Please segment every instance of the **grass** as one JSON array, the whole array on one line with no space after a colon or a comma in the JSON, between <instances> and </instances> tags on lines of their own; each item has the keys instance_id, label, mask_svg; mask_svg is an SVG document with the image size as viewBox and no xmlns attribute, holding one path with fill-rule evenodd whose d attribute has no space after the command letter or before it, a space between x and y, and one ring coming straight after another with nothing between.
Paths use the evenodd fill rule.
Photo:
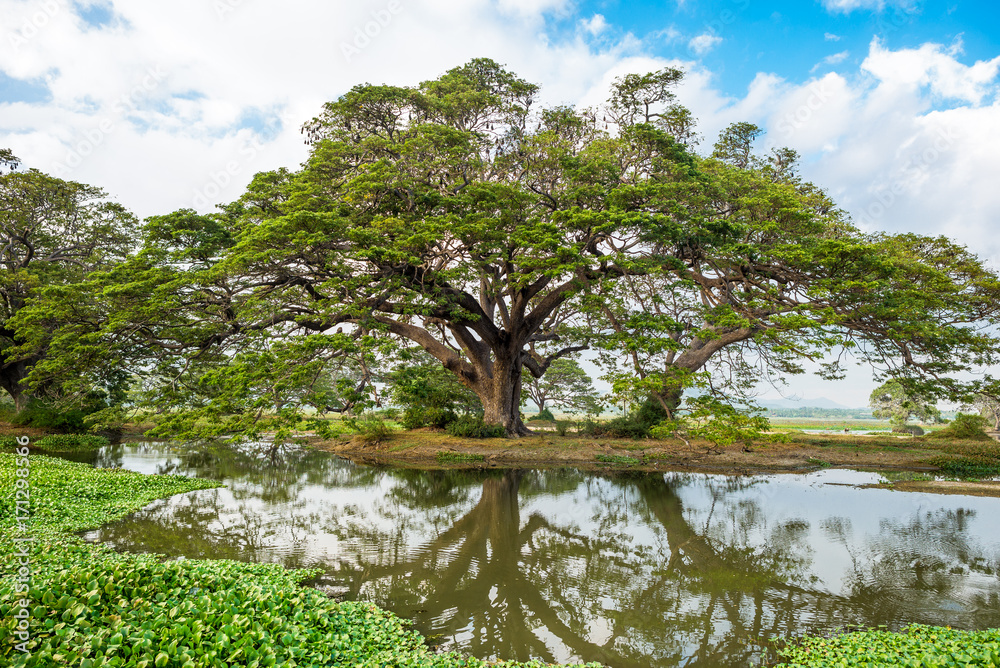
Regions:
<instances>
[{"instance_id":1,"label":"grass","mask_svg":"<svg viewBox=\"0 0 1000 668\"><path fill-rule=\"evenodd\" d=\"M30 636L22 653L9 641L0 646L0 665L21 667L76 666L80 668L172 668L292 666L408 666L423 668L541 667L541 662L490 664L453 653L434 654L405 621L368 603L335 601L298 584L317 572L285 569L279 565L212 560L163 561L155 555L118 554L103 546L86 543L71 534L117 519L163 496L218 485L212 481L175 476L150 476L122 470L102 470L33 453L26 458L0 452L0 554L4 554L4 576L0 581L0 635L14 638L20 599L29 600ZM32 513L27 530L35 542L29 543L30 587L26 593L8 565L18 550L15 540L25 534L16 522L14 492L26 468L30 470L28 489Z\"/></svg>"},{"instance_id":2,"label":"grass","mask_svg":"<svg viewBox=\"0 0 1000 668\"><path fill-rule=\"evenodd\" d=\"M846 668L884 666L910 666L914 668L941 668L953 666L974 667L1000 667L1000 629L975 632L919 625L911 625L898 633L882 630L864 630L828 637L806 637L777 651L784 662L775 667L825 668L834 666Z\"/></svg>"},{"instance_id":3,"label":"grass","mask_svg":"<svg viewBox=\"0 0 1000 668\"><path fill-rule=\"evenodd\" d=\"M600 462L628 466L633 466L642 463L642 460L632 457L624 455L612 455L598 454L594 457Z\"/></svg>"},{"instance_id":4,"label":"grass","mask_svg":"<svg viewBox=\"0 0 1000 668\"><path fill-rule=\"evenodd\" d=\"M481 462L485 461L485 456L481 454L451 452L441 451L436 454L436 458L438 462L444 464Z\"/></svg>"}]
</instances>

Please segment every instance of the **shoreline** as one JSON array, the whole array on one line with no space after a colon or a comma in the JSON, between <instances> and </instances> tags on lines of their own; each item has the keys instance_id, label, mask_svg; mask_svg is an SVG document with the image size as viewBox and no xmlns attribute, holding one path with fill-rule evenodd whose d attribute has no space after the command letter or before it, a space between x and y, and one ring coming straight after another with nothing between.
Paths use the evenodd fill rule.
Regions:
<instances>
[{"instance_id":1,"label":"shoreline","mask_svg":"<svg viewBox=\"0 0 1000 668\"><path fill-rule=\"evenodd\" d=\"M690 447L678 442L650 440L638 441L538 434L515 439L472 439L453 437L442 431L418 430L398 433L384 442L370 444L355 436L324 440L313 437L304 440L308 447L332 453L361 465L390 466L424 469L471 468L554 468L569 467L586 470L656 472L675 471L737 475L805 473L831 468L848 468L948 476L928 461L945 455L961 456L965 450L973 451L983 445L978 442L938 442L907 438L882 438L827 435L802 440L759 444L748 447L738 444L723 447L694 442ZM948 494L969 494L1000 497L1000 481L902 480L882 485L896 490Z\"/></svg>"}]
</instances>

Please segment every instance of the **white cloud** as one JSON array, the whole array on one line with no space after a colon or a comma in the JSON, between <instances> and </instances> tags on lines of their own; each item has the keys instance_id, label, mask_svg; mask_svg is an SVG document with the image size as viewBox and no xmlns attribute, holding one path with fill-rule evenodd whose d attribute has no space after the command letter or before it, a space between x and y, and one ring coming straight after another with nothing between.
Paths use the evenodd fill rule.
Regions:
<instances>
[{"instance_id":1,"label":"white cloud","mask_svg":"<svg viewBox=\"0 0 1000 668\"><path fill-rule=\"evenodd\" d=\"M822 0L822 3L827 10L834 13L849 13L857 9L861 9L873 11L883 11L888 5L904 11L909 11L913 10L916 4L916 0Z\"/></svg>"},{"instance_id":2,"label":"white cloud","mask_svg":"<svg viewBox=\"0 0 1000 668\"><path fill-rule=\"evenodd\" d=\"M823 59L823 63L828 64L837 64L846 60L849 56L849 51L845 50L828 56Z\"/></svg>"},{"instance_id":3,"label":"white cloud","mask_svg":"<svg viewBox=\"0 0 1000 668\"><path fill-rule=\"evenodd\" d=\"M1000 56L988 61L979 61L969 67L959 62L955 58L961 51L960 42L948 49L938 44L925 44L917 49L904 49L893 51L883 47L877 38L871 44L869 55L862 64L862 68L880 80L906 88L928 86L933 94L945 98L951 98L979 105L985 95L997 92L995 80L1000 69Z\"/></svg>"},{"instance_id":4,"label":"white cloud","mask_svg":"<svg viewBox=\"0 0 1000 668\"><path fill-rule=\"evenodd\" d=\"M834 34L828 32L824 33L824 39L827 41L840 41L841 37L835 34Z\"/></svg>"},{"instance_id":5,"label":"white cloud","mask_svg":"<svg viewBox=\"0 0 1000 668\"><path fill-rule=\"evenodd\" d=\"M604 16L600 14L595 14L590 20L580 20L581 27L587 32L594 36L601 35L609 26Z\"/></svg>"},{"instance_id":6,"label":"white cloud","mask_svg":"<svg viewBox=\"0 0 1000 668\"><path fill-rule=\"evenodd\" d=\"M711 50L716 46L723 41L722 37L709 33L703 33L691 39L688 45L691 50L698 55L703 55Z\"/></svg>"},{"instance_id":7,"label":"white cloud","mask_svg":"<svg viewBox=\"0 0 1000 668\"><path fill-rule=\"evenodd\" d=\"M31 23L34 3L0 0L0 10L17 32L32 27L24 44L0 40L0 69L14 78L43 78L51 88L52 100L44 103L0 102L0 146L10 146L28 165L50 171L66 165L68 178L101 185L142 216L199 203L202 210L237 197L254 172L299 163L307 153L297 129L327 102L362 81L415 84L479 55L492 57L542 88L543 101L552 104L600 104L614 76L675 66L688 72L677 95L696 114L707 151L721 129L733 121L750 120L767 128L766 142L791 146L805 154L805 175L830 189L840 203L873 229L949 234L1000 260L1000 245L990 228L1000 217L1000 192L991 181L1000 170L1000 112L996 97L1000 59L963 63L960 43L893 50L875 40L860 69L830 73L799 83L761 72L739 97L721 94L712 72L695 62L649 57L631 34L598 48L576 33L560 38L547 34L540 13L566 11L568 1L527 2L416 0L361 6L293 0L277 15L264 4L233 0L224 13L203 0L179 0L170 4L119 1L114 7L118 20L99 30L87 30L64 3L39 26ZM252 111L270 127L258 147L245 119ZM707 33L690 40L694 54L719 44L720 37ZM606 31L607 21L595 15L585 21L584 32ZM264 34L277 41L265 47L254 35ZM845 65L841 53L826 62ZM677 40L676 30L656 35ZM882 203L893 190L891 207ZM345 57L344 46L357 50Z\"/></svg>"},{"instance_id":8,"label":"white cloud","mask_svg":"<svg viewBox=\"0 0 1000 668\"><path fill-rule=\"evenodd\" d=\"M499 0L498 4L501 11L505 13L512 13L524 16L539 16L545 13L561 13L567 10L569 4L568 0Z\"/></svg>"}]
</instances>

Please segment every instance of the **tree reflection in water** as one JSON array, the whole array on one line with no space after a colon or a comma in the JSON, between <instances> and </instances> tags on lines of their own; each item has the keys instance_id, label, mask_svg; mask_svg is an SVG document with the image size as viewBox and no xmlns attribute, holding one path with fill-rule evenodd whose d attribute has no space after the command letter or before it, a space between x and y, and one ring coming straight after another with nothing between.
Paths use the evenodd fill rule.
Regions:
<instances>
[{"instance_id":1,"label":"tree reflection in water","mask_svg":"<svg viewBox=\"0 0 1000 668\"><path fill-rule=\"evenodd\" d=\"M938 507L908 503L901 494L875 489L879 503L866 506L869 517L842 513L863 491L831 487L833 496L812 508L788 477L735 477L695 475L595 474L572 471L417 471L358 467L316 452L290 451L274 462L239 451L200 451L176 455L173 469L224 479L229 489L203 491L160 502L100 532L100 537L123 548L207 557L279 561L291 566L321 566L326 583L415 619L417 628L437 642L485 657L595 660L614 666L743 666L758 658L762 640L845 626L920 622L972 627L1000 626L997 542L983 544L975 533L977 511L967 506L994 501L941 496Z\"/></svg>"}]
</instances>

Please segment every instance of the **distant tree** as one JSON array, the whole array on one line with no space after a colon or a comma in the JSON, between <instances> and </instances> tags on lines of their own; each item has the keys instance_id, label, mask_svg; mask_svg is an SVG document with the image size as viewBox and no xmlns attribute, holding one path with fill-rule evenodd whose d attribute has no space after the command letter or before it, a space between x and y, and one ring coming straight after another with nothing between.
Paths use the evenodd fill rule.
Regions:
<instances>
[{"instance_id":1,"label":"distant tree","mask_svg":"<svg viewBox=\"0 0 1000 668\"><path fill-rule=\"evenodd\" d=\"M546 373L540 378L530 377L522 390L522 398L534 402L540 412L549 407L555 406L570 412L580 412L588 414L599 414L602 408L591 378L576 360L568 358L554 360Z\"/></svg>"},{"instance_id":2,"label":"distant tree","mask_svg":"<svg viewBox=\"0 0 1000 668\"><path fill-rule=\"evenodd\" d=\"M894 428L903 428L911 417L915 417L920 421L926 423L935 423L941 421L940 411L929 398L920 395L909 389L902 383L892 379L877 388L870 394L870 404L873 416L877 418L888 419Z\"/></svg>"}]
</instances>

